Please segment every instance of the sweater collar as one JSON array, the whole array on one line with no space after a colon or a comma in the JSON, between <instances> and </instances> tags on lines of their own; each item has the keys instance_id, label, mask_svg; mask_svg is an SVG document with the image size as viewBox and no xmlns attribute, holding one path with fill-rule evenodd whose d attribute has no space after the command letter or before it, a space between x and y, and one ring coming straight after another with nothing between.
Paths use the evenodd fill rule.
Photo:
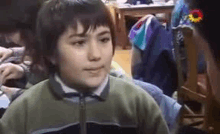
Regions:
<instances>
[{"instance_id":1,"label":"sweater collar","mask_svg":"<svg viewBox=\"0 0 220 134\"><path fill-rule=\"evenodd\" d=\"M65 85L59 77L59 76L55 74L51 74L49 78L49 82L52 90L51 90L54 95L59 99L71 97L76 97L80 95L80 93L76 90L69 87ZM105 101L109 93L110 86L109 83L109 76L107 75L105 79L101 85L93 92L89 94L85 94L85 96L88 96L97 98L98 100Z\"/></svg>"}]
</instances>

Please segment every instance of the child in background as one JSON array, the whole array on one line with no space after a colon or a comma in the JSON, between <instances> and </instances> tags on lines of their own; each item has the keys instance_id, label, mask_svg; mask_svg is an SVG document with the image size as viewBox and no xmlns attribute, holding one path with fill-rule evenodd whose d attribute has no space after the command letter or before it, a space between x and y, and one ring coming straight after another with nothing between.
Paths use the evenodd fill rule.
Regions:
<instances>
[{"instance_id":1,"label":"child in background","mask_svg":"<svg viewBox=\"0 0 220 134\"><path fill-rule=\"evenodd\" d=\"M25 87L26 83L30 81L28 77L29 67L28 65L29 61L23 61L23 57L25 48L33 44L35 40L35 29L37 13L39 9L41 0L2 0L0 8L0 42L0 84L2 84L1 89L7 95L10 100L11 98L9 94L17 91L21 88ZM5 90L4 89L9 87L13 87L13 91Z\"/></svg>"},{"instance_id":2,"label":"child in background","mask_svg":"<svg viewBox=\"0 0 220 134\"><path fill-rule=\"evenodd\" d=\"M108 75L114 52L115 44L114 25L110 13L103 3L99 0L50 0L40 9L37 20L37 32L39 43L34 45L29 50L33 53L30 53L33 59L32 68L36 66L40 66L45 69L45 72L49 72L50 78L32 87L24 93L12 103L0 121L0 134L17 133L66 133L79 133L83 134L90 133L136 133L159 134L168 134L168 129L159 109L153 98L142 89L134 85L119 78L113 77Z\"/></svg>"}]
</instances>

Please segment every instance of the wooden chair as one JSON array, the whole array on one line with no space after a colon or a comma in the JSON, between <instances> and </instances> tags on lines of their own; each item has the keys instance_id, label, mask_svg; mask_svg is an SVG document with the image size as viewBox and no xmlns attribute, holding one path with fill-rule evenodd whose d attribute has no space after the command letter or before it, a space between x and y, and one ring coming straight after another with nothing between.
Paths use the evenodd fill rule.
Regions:
<instances>
[{"instance_id":1,"label":"wooden chair","mask_svg":"<svg viewBox=\"0 0 220 134\"><path fill-rule=\"evenodd\" d=\"M207 96L210 91L201 82L198 82L197 63L198 51L197 47L194 42L193 38L193 33L191 28L186 26L180 26L176 28L173 28L174 42L173 42L176 61L177 62L178 78L178 102L183 105L181 112L181 116L179 121L180 125L185 125L184 123L183 123L185 119L191 119L191 123L187 124L187 125L192 126L197 126L203 124L202 130L208 130L207 117L207 109L208 101ZM186 81L184 82L183 78L181 62L181 57L179 51L179 47L178 42L175 36L177 34L178 30L181 30L183 34L184 38L184 45L186 49L187 54L188 70ZM203 105L202 109L203 109L201 113L197 113L188 107L188 106L185 102L188 101L195 101ZM203 81L206 81L207 74L200 75L200 80L202 76L204 77ZM205 85L208 84L207 82Z\"/></svg>"},{"instance_id":2,"label":"wooden chair","mask_svg":"<svg viewBox=\"0 0 220 134\"><path fill-rule=\"evenodd\" d=\"M210 81L207 75L207 88L208 92L207 97L207 104L205 108L206 108L205 115L205 119L204 126L205 130L209 132L211 134L219 134L220 132L220 127L219 129L220 123L220 115L219 117L220 110L220 106L216 100L212 98L214 98L214 96L212 94L211 90L211 86Z\"/></svg>"}]
</instances>

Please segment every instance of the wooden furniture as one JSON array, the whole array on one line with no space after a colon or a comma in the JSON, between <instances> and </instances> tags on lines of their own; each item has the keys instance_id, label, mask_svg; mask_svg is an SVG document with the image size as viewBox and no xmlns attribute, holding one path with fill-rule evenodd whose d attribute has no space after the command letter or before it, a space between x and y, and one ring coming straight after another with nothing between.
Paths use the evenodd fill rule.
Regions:
<instances>
[{"instance_id":1,"label":"wooden furniture","mask_svg":"<svg viewBox=\"0 0 220 134\"><path fill-rule=\"evenodd\" d=\"M118 45L122 46L122 47L124 50L129 43L128 38L128 33L126 29L125 16L127 15L131 16L135 16L142 17L148 14L164 13L169 15L167 17L170 22L171 18L171 14L174 7L174 5L156 5L152 4L150 5L145 5L127 6L122 6L124 7L116 6L114 7L116 28L117 44Z\"/></svg>"},{"instance_id":2,"label":"wooden furniture","mask_svg":"<svg viewBox=\"0 0 220 134\"><path fill-rule=\"evenodd\" d=\"M114 61L120 65L125 72L126 75L127 73L127 76L131 77L131 60L130 60L131 58L131 54L130 50L116 50L114 55L113 60ZM114 62L112 62L112 65L114 65Z\"/></svg>"},{"instance_id":3,"label":"wooden furniture","mask_svg":"<svg viewBox=\"0 0 220 134\"><path fill-rule=\"evenodd\" d=\"M193 37L193 32L191 28L186 26L180 26L178 27L173 29L173 33L175 36L180 29L183 33L184 39L184 44L187 52L188 70L186 82L183 81L182 72L181 61L179 51L179 46L175 37L174 38L174 43L175 55L177 63L178 77L179 82L178 85L178 102L183 105L182 115L180 119L180 125L183 125L183 120L187 118L191 119L192 123L188 124L190 126L194 126L203 124L203 130L208 130L208 126L207 122L208 118L208 110L207 106L209 105L208 96L210 96L210 88L206 88L211 86L208 86L210 85L205 86L198 82L197 59L198 56L197 47L194 42ZM203 109L201 113L196 113L188 107L185 103L187 101L195 101L203 105ZM208 78L206 74L202 74L207 82L207 78ZM204 83L209 84L208 82ZM188 114L185 113L188 112Z\"/></svg>"},{"instance_id":4,"label":"wooden furniture","mask_svg":"<svg viewBox=\"0 0 220 134\"><path fill-rule=\"evenodd\" d=\"M206 109L207 109L205 114L208 116L205 116L205 119L206 123L205 121L206 131L207 129L210 134L219 134L220 132L220 114L219 116L220 110L220 104L215 100L213 95L209 92L209 94L207 96L208 103ZM207 86L208 90L211 91L211 86L209 78L207 81Z\"/></svg>"}]
</instances>

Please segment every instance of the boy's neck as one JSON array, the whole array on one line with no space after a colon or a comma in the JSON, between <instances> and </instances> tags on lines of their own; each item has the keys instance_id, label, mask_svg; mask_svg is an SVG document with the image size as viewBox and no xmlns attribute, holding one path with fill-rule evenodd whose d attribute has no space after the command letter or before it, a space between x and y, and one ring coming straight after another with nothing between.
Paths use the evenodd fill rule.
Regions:
<instances>
[{"instance_id":1,"label":"boy's neck","mask_svg":"<svg viewBox=\"0 0 220 134\"><path fill-rule=\"evenodd\" d=\"M102 85L100 85L96 88L88 90L89 89L83 90L85 89L79 89L70 87L65 84L61 79L59 75L55 73L55 74L54 76L56 81L61 84L61 86L65 93L70 93L77 92L84 93L88 93L88 91L90 91L95 94L99 96L101 95L101 94L108 82L108 74L106 77L101 84Z\"/></svg>"}]
</instances>

